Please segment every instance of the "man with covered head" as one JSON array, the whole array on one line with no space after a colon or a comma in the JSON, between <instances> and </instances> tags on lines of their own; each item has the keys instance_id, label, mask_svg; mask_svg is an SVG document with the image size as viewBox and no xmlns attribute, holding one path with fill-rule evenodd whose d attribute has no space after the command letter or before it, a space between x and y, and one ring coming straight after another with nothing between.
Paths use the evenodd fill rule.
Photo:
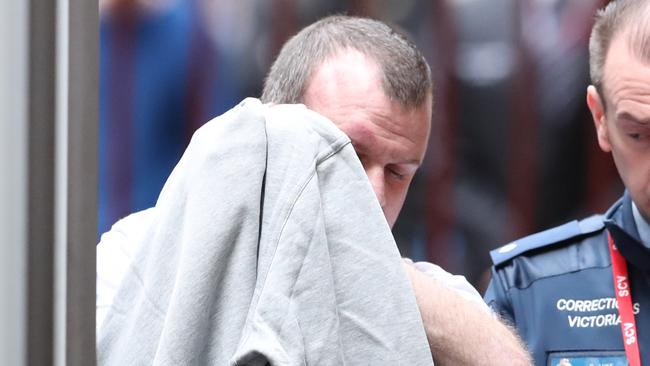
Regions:
<instances>
[{"instance_id":1,"label":"man with covered head","mask_svg":"<svg viewBox=\"0 0 650 366\"><path fill-rule=\"evenodd\" d=\"M379 214L379 225L361 221L338 223L342 226L361 227L360 231L376 228L386 231L393 226L402 207L410 183L424 156L430 129L432 106L432 88L429 66L416 47L402 35L383 23L375 20L343 16L332 16L319 21L305 28L284 45L266 80L261 99L268 111L300 111L302 107L279 105L284 104L302 104L333 122L336 133L345 132L360 161L349 166L363 168L379 204L375 202L371 192L367 213L373 213L372 209L381 207L388 225ZM433 264L402 261L397 257L394 265L371 280L382 284L396 275L390 271L403 273L400 264L406 269L419 311L415 318L418 325L423 324L431 355L438 365L489 365L494 364L529 365L529 356L512 330L500 322L482 301L477 292L460 276L453 276ZM103 236L98 248L98 332L101 345L98 353L107 360L118 347L113 345L112 339L123 335L119 312L125 312L126 304L116 310L115 301L126 298L123 280L129 258L122 253L136 251L124 243L134 235L124 232L133 230L140 234L154 211L133 214L115 225L113 230ZM206 125L208 129L229 123L228 116L235 116L260 102L250 100ZM406 314L391 312L390 317L376 320L377 324L408 324ZM369 258L352 258L354 267L377 255L374 243L361 243L371 249L364 254ZM166 245L157 245L156 251L175 250L176 243L163 236ZM365 300L364 304L372 309L389 309L390 304ZM407 282L396 297L413 298ZM362 268L356 276L377 272L378 268ZM191 144L181 163L188 165L192 150ZM314 123L312 112L304 113L304 123ZM160 204L173 189L166 186L159 201ZM189 213L181 215L189 225L196 220ZM179 181L182 169L177 169L170 179ZM334 201L359 199L355 197L329 197ZM336 364L336 359L321 359L320 364ZM188 180L204 189L210 183ZM148 265L141 270L157 271L157 265ZM135 336L141 331L138 327L129 326ZM335 186L346 187L347 181L336 181ZM128 320L145 324L141 319L131 316ZM357 283L359 278L348 278L344 282ZM142 276L132 276L138 287ZM429 354L425 344L426 359L419 360L426 365ZM169 285L165 280L151 289ZM179 299L179 306L188 306L184 299ZM399 291L395 288L385 288L387 293ZM330 221L343 220L341 213ZM153 245L140 239L138 245ZM226 296L219 292L214 298L222 299ZM161 260L168 262L170 255L163 255ZM357 324L360 329L374 324ZM407 344L411 339L401 339L400 344ZM275 181L268 176L267 187ZM186 336L173 332L173 338ZM369 188L361 170L364 186ZM318 313L318 305L309 310ZM202 141L194 135L193 143ZM191 235L192 230L178 230ZM235 293L239 296L243 290L238 288ZM161 281L159 276L154 276L153 281ZM197 287L190 283L188 287L193 290ZM216 155L205 161L219 159ZM256 268L244 268L245 273ZM151 302L151 296L141 302ZM183 204L179 210L188 210ZM173 224L178 220L167 220Z\"/></svg>"},{"instance_id":2,"label":"man with covered head","mask_svg":"<svg viewBox=\"0 0 650 366\"><path fill-rule=\"evenodd\" d=\"M643 0L616 0L597 13L590 40L590 67L592 83L587 89L586 100L594 121L599 146L604 152L611 153L618 172L626 188L622 197L604 215L573 222L518 240L492 252L493 278L485 300L497 311L514 324L533 354L536 365L554 365L565 358L578 365L588 359L597 364L640 365L650 361L650 224L650 2Z\"/></svg>"},{"instance_id":3,"label":"man with covered head","mask_svg":"<svg viewBox=\"0 0 650 366\"><path fill-rule=\"evenodd\" d=\"M349 136L363 166L390 226L394 225L404 202L411 181L424 157L430 130L432 107L432 86L429 66L416 47L401 34L383 23L376 20L341 16L332 16L319 21L305 28L286 43L272 66L265 83L261 100L267 103L300 103L328 118ZM526 364L528 356L510 330L482 309L483 305L476 297L477 293L463 277L450 275L431 263L404 263L415 291L434 359L440 365Z\"/></svg>"}]
</instances>

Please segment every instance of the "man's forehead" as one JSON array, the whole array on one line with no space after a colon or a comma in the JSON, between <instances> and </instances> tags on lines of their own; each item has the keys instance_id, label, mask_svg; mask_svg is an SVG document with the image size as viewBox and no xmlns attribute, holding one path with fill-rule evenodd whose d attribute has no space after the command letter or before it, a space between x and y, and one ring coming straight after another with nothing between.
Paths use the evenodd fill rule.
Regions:
<instances>
[{"instance_id":1,"label":"man's forehead","mask_svg":"<svg viewBox=\"0 0 650 366\"><path fill-rule=\"evenodd\" d=\"M605 98L615 103L618 93L622 87L635 86L645 87L650 78L650 59L645 59L641 58L638 52L634 52L630 41L631 31L628 30L612 38L603 70L603 81L601 88Z\"/></svg>"},{"instance_id":2,"label":"man's forehead","mask_svg":"<svg viewBox=\"0 0 650 366\"><path fill-rule=\"evenodd\" d=\"M356 113L344 114L337 124L351 139L353 146L361 153L379 153L392 156L390 161L408 164L420 164L426 149L430 126L430 115L424 106L414 108L408 107L381 114L373 115L362 113L352 116Z\"/></svg>"},{"instance_id":3,"label":"man's forehead","mask_svg":"<svg viewBox=\"0 0 650 366\"><path fill-rule=\"evenodd\" d=\"M635 109L627 109L624 107L618 111L617 110L616 117L617 120L624 120L633 122L639 125L650 126L650 113L641 113Z\"/></svg>"}]
</instances>

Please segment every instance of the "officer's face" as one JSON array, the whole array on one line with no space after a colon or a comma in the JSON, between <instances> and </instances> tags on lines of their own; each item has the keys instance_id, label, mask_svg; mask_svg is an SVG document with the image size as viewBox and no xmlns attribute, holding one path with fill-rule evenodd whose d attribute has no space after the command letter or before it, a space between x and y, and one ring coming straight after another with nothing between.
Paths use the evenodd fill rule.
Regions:
<instances>
[{"instance_id":1,"label":"officer's face","mask_svg":"<svg viewBox=\"0 0 650 366\"><path fill-rule=\"evenodd\" d=\"M594 87L590 85L587 95L587 100L595 123L599 144L602 150L612 153L618 171L633 200L646 220L650 219L650 64L640 59L630 51L627 31L612 39L604 68L603 95L599 96ZM601 96L605 101L606 110L604 110Z\"/></svg>"},{"instance_id":2,"label":"officer's face","mask_svg":"<svg viewBox=\"0 0 650 366\"><path fill-rule=\"evenodd\" d=\"M345 51L325 62L316 69L305 92L304 99L306 106L330 119L344 132L349 136L364 168L389 224L392 227L401 209L410 183L424 156L430 127L431 113L431 96L421 107L414 109L405 109L397 103L390 101L383 91L378 66L357 51Z\"/></svg>"}]
</instances>

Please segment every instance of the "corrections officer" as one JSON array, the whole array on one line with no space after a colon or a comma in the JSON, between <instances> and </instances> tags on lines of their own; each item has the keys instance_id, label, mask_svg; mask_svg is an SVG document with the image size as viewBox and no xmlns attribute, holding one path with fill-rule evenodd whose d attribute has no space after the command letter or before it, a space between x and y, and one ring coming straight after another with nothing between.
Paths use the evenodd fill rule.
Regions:
<instances>
[{"instance_id":1,"label":"corrections officer","mask_svg":"<svg viewBox=\"0 0 650 366\"><path fill-rule=\"evenodd\" d=\"M485 296L486 303L514 325L530 349L537 365L583 364L604 365L650 365L650 15L650 0L619 0L612 2L597 14L590 41L590 69L592 84L587 90L587 102L593 118L600 148L612 155L619 174L626 188L625 194L603 215L573 222L527 237L504 246L491 253L494 264L491 282Z\"/></svg>"}]
</instances>

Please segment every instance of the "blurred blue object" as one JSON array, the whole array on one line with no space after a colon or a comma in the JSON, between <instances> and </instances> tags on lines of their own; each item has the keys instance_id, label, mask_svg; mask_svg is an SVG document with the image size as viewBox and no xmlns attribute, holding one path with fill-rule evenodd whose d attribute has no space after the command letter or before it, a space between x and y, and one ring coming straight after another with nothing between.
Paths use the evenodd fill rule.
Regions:
<instances>
[{"instance_id":1,"label":"blurred blue object","mask_svg":"<svg viewBox=\"0 0 650 366\"><path fill-rule=\"evenodd\" d=\"M154 205L162 186L184 150L194 130L222 110L217 92L219 60L214 45L203 28L197 1L174 1L150 10L133 1L130 7L112 7L103 12L100 21L100 95L99 200L98 233L105 232L118 219L131 213Z\"/></svg>"}]
</instances>

